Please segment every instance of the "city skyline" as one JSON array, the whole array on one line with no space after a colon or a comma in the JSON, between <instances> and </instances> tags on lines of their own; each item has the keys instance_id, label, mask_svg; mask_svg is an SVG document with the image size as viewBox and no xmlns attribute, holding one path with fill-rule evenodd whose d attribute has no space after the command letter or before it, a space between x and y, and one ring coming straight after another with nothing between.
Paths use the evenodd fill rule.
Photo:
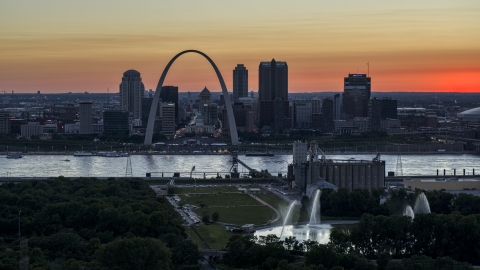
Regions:
<instances>
[{"instance_id":1,"label":"city skyline","mask_svg":"<svg viewBox=\"0 0 480 270\"><path fill-rule=\"evenodd\" d=\"M214 1L186 4L172 1L144 1L133 6L121 2L67 1L45 1L40 5L14 1L3 3L0 12L0 92L32 93L39 90L43 93L68 92L117 92L118 76L126 70L135 69L141 73L146 89L155 89L161 72L172 56L185 49L196 49L207 53L217 64L225 79L229 92L232 84L232 69L240 62L250 69L249 90L258 91L258 71L255 67L263 60L274 58L289 62L289 92L341 92L344 88L342 78L349 73L368 73L373 79L372 92L406 91L427 92L480 92L480 38L477 34L480 29L480 3L476 1L462 1L380 2L376 1L329 3L318 1L306 1L301 4L247 1L226 3ZM200 91L205 86L213 92L220 92L220 86L208 64L196 55L187 55L174 64L164 84L178 86L181 92Z\"/></svg>"}]
</instances>

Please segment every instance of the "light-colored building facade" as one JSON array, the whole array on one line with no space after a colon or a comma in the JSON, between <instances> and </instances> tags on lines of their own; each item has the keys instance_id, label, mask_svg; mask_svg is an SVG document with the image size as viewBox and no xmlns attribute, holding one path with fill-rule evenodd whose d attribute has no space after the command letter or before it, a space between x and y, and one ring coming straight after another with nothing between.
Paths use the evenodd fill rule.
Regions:
<instances>
[{"instance_id":1,"label":"light-colored building facade","mask_svg":"<svg viewBox=\"0 0 480 270\"><path fill-rule=\"evenodd\" d=\"M44 126L39 124L38 122L29 122L28 124L24 125L21 126L21 136L25 138L29 139L33 136L40 136L43 134L43 130Z\"/></svg>"}]
</instances>

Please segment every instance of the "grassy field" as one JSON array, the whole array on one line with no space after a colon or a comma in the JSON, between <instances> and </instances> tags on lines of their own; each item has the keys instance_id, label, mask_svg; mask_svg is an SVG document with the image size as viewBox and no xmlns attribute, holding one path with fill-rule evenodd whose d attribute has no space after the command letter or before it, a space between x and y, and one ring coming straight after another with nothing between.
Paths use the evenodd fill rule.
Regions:
<instances>
[{"instance_id":1,"label":"grassy field","mask_svg":"<svg viewBox=\"0 0 480 270\"><path fill-rule=\"evenodd\" d=\"M255 196L256 196L268 204L275 208L279 211L283 211L281 210L289 207L289 203L275 195L271 193L267 193L269 194L255 194Z\"/></svg>"},{"instance_id":2,"label":"grassy field","mask_svg":"<svg viewBox=\"0 0 480 270\"><path fill-rule=\"evenodd\" d=\"M206 215L211 215L215 212L219 213L219 222L241 225L250 223L253 224L263 224L276 217L276 215L274 211L246 194L234 193L221 193L191 194L183 194L179 195L182 203L193 205L200 207L202 204L206 207L196 209L195 212L200 218Z\"/></svg>"},{"instance_id":3,"label":"grassy field","mask_svg":"<svg viewBox=\"0 0 480 270\"><path fill-rule=\"evenodd\" d=\"M175 189L175 193L178 194L199 193L210 193L214 194L222 192L238 192L238 190L236 186L220 186L218 187L195 187L197 188L191 187L176 187Z\"/></svg>"},{"instance_id":4,"label":"grassy field","mask_svg":"<svg viewBox=\"0 0 480 270\"><path fill-rule=\"evenodd\" d=\"M199 249L206 249L210 248L208 246L204 244L203 240L195 233L193 228L189 227L186 227L186 232L187 234L193 242L197 245ZM194 229L196 230L198 227ZM198 230L197 231L198 233Z\"/></svg>"},{"instance_id":5,"label":"grassy field","mask_svg":"<svg viewBox=\"0 0 480 270\"><path fill-rule=\"evenodd\" d=\"M227 231L224 226L215 224L209 225L202 225L194 228L203 238L210 248L215 249L224 249L229 241L230 237L234 235L234 233Z\"/></svg>"}]
</instances>

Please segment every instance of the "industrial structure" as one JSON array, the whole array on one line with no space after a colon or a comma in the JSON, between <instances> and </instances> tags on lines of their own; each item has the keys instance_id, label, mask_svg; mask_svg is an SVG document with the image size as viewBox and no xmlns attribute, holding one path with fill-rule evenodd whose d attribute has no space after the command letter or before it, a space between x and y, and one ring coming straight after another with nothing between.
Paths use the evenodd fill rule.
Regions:
<instances>
[{"instance_id":1,"label":"industrial structure","mask_svg":"<svg viewBox=\"0 0 480 270\"><path fill-rule=\"evenodd\" d=\"M346 188L350 190L357 189L367 189L380 188L384 186L385 176L385 161L381 161L379 154L372 160L357 160L353 159L343 160L339 160L327 159L326 155L319 149L316 142L312 141L309 148L307 142L296 141L293 146L293 163L289 172L289 179L293 180L292 187L296 188L303 194L309 195L309 190L314 189L321 188L319 185L326 182L340 188Z\"/></svg>"}]
</instances>

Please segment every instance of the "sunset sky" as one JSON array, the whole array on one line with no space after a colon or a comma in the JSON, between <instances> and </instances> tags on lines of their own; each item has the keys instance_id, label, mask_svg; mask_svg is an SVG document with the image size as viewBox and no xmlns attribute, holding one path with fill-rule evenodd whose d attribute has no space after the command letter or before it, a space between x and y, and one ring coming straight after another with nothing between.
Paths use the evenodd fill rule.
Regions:
<instances>
[{"instance_id":1,"label":"sunset sky","mask_svg":"<svg viewBox=\"0 0 480 270\"><path fill-rule=\"evenodd\" d=\"M369 61L372 80L372 91L415 91L480 92L480 1L409 0L399 1L365 0L338 1L222 0L187 1L173 0L126 1L122 0L35 0L25 1L3 0L0 4L0 91L23 93L40 91L45 93L70 92L117 92L123 71L134 68L141 73L146 89L155 89L164 67L175 54L183 50L192 49L203 51L215 61L223 75L228 89L232 90L232 69L240 62L249 69L249 89L257 91L259 62L274 59L287 62L289 67L289 92L343 91L343 78L350 73L366 73ZM175 62L167 76L166 85L178 85L180 91L200 91L205 86L214 91L220 91L220 86L213 70L205 59L198 55L186 54Z\"/></svg>"}]
</instances>

